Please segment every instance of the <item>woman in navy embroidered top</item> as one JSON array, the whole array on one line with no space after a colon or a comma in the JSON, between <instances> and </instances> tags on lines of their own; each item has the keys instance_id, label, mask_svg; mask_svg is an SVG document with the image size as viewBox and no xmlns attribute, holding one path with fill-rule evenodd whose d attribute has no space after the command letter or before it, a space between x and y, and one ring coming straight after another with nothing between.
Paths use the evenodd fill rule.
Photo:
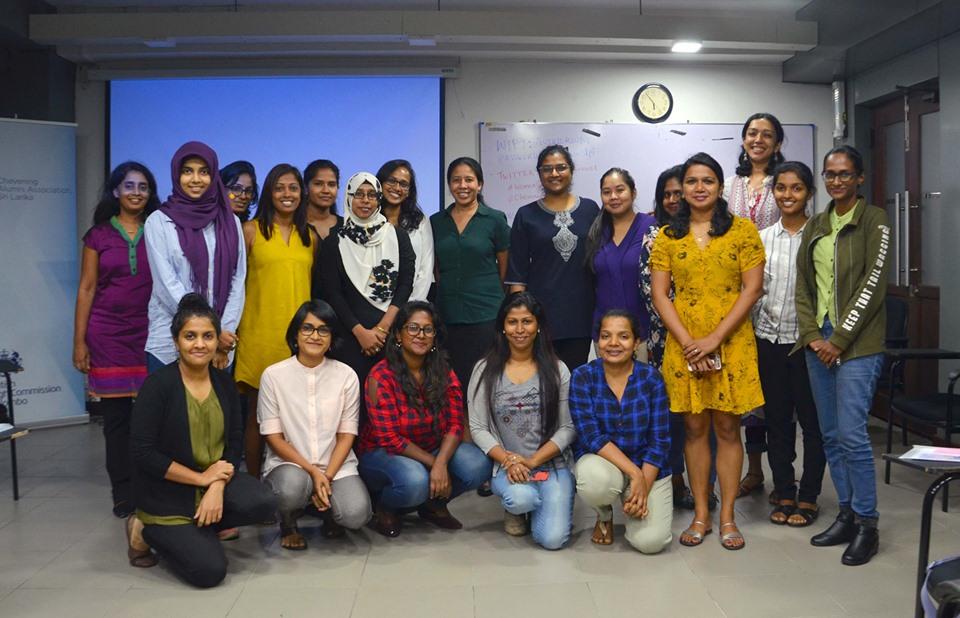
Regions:
<instances>
[{"instance_id":1,"label":"woman in navy embroidered top","mask_svg":"<svg viewBox=\"0 0 960 618\"><path fill-rule=\"evenodd\" d=\"M594 291L593 281L585 264L588 231L600 211L595 201L574 195L570 191L575 165L568 149L560 145L549 145L538 155L537 170L544 193L543 197L520 208L514 217L510 240L509 262L505 281L511 292L527 290L538 298L546 309L551 326L551 335L557 355L570 368L584 364L588 358L593 317Z\"/></svg>"}]
</instances>

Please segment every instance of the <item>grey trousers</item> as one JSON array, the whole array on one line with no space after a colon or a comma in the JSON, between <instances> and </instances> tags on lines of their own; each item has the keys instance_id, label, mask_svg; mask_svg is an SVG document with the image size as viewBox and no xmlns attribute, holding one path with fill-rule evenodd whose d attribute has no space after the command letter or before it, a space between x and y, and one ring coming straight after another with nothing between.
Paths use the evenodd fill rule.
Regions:
<instances>
[{"instance_id":1,"label":"grey trousers","mask_svg":"<svg viewBox=\"0 0 960 618\"><path fill-rule=\"evenodd\" d=\"M585 503L597 511L600 521L612 521L612 505L618 501L622 504L630 494L630 479L614 465L599 455L585 454L576 464L577 493ZM626 532L625 537L632 547L645 554L658 553L672 541L671 525L673 512L671 479L669 475L654 483L648 494L647 504L648 514L646 518L624 517Z\"/></svg>"},{"instance_id":2,"label":"grey trousers","mask_svg":"<svg viewBox=\"0 0 960 618\"><path fill-rule=\"evenodd\" d=\"M314 491L314 485L310 474L296 464L287 463L277 466L264 478L264 482L272 489L277 500L277 508L283 526L290 526L296 523L297 512L308 504ZM334 522L348 529L359 529L369 521L372 515L371 501L365 485L358 474L334 480L331 484L331 512Z\"/></svg>"}]
</instances>

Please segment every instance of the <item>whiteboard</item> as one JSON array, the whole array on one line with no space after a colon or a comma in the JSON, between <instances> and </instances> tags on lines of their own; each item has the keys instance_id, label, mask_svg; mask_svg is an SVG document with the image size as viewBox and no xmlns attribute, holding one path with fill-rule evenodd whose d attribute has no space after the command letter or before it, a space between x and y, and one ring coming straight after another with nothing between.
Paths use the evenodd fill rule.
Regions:
<instances>
[{"instance_id":1,"label":"whiteboard","mask_svg":"<svg viewBox=\"0 0 960 618\"><path fill-rule=\"evenodd\" d=\"M713 156L721 165L726 177L733 176L742 143L742 124L681 124L547 123L516 122L512 123L480 123L480 153L484 176L483 196L487 205L505 212L510 222L520 207L541 197L542 191L536 166L538 153L548 145L561 144L569 149L576 168L571 190L574 194L593 199L600 205L599 178L611 167L623 167L635 178L638 194L635 209L645 212L652 211L656 179L663 170L682 163L691 155L703 151ZM815 170L815 127L811 124L799 125L784 125L785 138L782 150L786 159L802 161Z\"/></svg>"}]
</instances>

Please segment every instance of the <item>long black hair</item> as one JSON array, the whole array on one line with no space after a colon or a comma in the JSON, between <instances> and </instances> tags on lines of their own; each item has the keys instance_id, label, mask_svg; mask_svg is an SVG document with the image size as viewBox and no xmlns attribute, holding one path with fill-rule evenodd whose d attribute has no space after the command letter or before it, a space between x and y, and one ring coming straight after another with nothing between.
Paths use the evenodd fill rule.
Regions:
<instances>
[{"instance_id":1,"label":"long black hair","mask_svg":"<svg viewBox=\"0 0 960 618\"><path fill-rule=\"evenodd\" d=\"M496 320L496 326L502 331L494 339L483 358L485 365L474 391L474 396L482 386L492 413L493 411L495 389L511 356L510 347L504 332L505 319L512 309L524 307L537 319L538 328L533 347L533 358L536 365L540 384L539 390L541 422L540 445L545 444L555 432L559 423L559 390L560 380L559 361L554 351L550 337L546 314L541 304L532 293L524 291L510 293L501 304Z\"/></svg>"},{"instance_id":2,"label":"long black hair","mask_svg":"<svg viewBox=\"0 0 960 618\"><path fill-rule=\"evenodd\" d=\"M745 140L750 124L755 120L766 120L773 126L776 136L776 145L782 145L785 137L784 130L779 120L771 114L762 112L753 114L747 119L742 128L741 138ZM738 165L735 171L736 175L741 176L750 176L753 168L745 148L741 144L741 150L738 160ZM765 168L765 172L768 176L772 175L774 170L777 165L785 161L784 155L778 150L773 155Z\"/></svg>"},{"instance_id":3,"label":"long black hair","mask_svg":"<svg viewBox=\"0 0 960 618\"><path fill-rule=\"evenodd\" d=\"M264 181L262 196L266 196L258 208L257 219L260 230L265 239L269 240L273 232L273 227L275 208L273 201L274 188L282 175L293 174L300 187L300 200L293 216L293 222L304 246L308 248L311 244L310 230L307 220L307 195L302 176L297 168L289 164L282 163L275 166L271 169Z\"/></svg>"},{"instance_id":4,"label":"long black hair","mask_svg":"<svg viewBox=\"0 0 960 618\"><path fill-rule=\"evenodd\" d=\"M384 189L387 185L387 180L393 172L402 167L407 169L410 174L410 185L406 199L400 205L400 210L398 220L399 226L407 232L418 229L425 215L418 204L416 178L412 165L408 161L401 159L396 159L384 163L375 175Z\"/></svg>"},{"instance_id":5,"label":"long black hair","mask_svg":"<svg viewBox=\"0 0 960 618\"><path fill-rule=\"evenodd\" d=\"M291 320L286 331L285 340L293 356L297 355L299 351L297 337L299 330L310 313L325 323L331 330L330 350L336 350L340 345L342 338L342 327L333 309L326 301L316 299L305 302L300 306Z\"/></svg>"},{"instance_id":6,"label":"long black hair","mask_svg":"<svg viewBox=\"0 0 960 618\"><path fill-rule=\"evenodd\" d=\"M588 232L584 263L586 267L591 273L595 273L593 262L595 257L603 243L605 233L609 230L612 236L613 223L612 216L602 207L591 225ZM636 184L629 172L622 168L614 167L606 171L602 176L600 180L601 193L605 179L614 174L620 175L635 197L636 191Z\"/></svg>"},{"instance_id":7,"label":"long black hair","mask_svg":"<svg viewBox=\"0 0 960 618\"><path fill-rule=\"evenodd\" d=\"M246 209L242 214L238 216L242 222L249 221L251 209L257 205L260 195L254 166L250 162L243 160L239 160L231 163L220 170L220 177L225 187L229 190L230 186L236 182L241 174L248 174L251 179L253 194L249 201Z\"/></svg>"},{"instance_id":8,"label":"long black hair","mask_svg":"<svg viewBox=\"0 0 960 618\"><path fill-rule=\"evenodd\" d=\"M411 301L404 304L397 313L384 345L386 362L391 370L398 376L402 391L406 395L409 405L418 411L422 417L428 411L433 414L433 422L434 428L438 427L442 411L449 406L450 368L444 346L446 339L446 329L434 305L426 301ZM401 345L401 333L410 317L416 312L424 312L431 318L435 331L432 348L426 356L421 367L421 384L416 381L404 358Z\"/></svg>"},{"instance_id":9,"label":"long black hair","mask_svg":"<svg viewBox=\"0 0 960 618\"><path fill-rule=\"evenodd\" d=\"M332 170L339 189L340 177L340 171L337 165L328 159L319 159L313 161L307 165L303 172L303 178L306 184L310 183L319 171L326 169ZM329 209L329 213L335 215L337 214L336 201Z\"/></svg>"},{"instance_id":10,"label":"long black hair","mask_svg":"<svg viewBox=\"0 0 960 618\"><path fill-rule=\"evenodd\" d=\"M101 187L99 199L93 214L93 224L97 225L108 221L112 217L118 215L121 209L119 199L114 193L122 183L128 173L132 171L139 172L146 178L150 194L147 199L141 217L144 221L153 211L160 207L160 201L157 192L157 185L154 177L148 168L138 162L127 161L120 164L114 169Z\"/></svg>"},{"instance_id":11,"label":"long black hair","mask_svg":"<svg viewBox=\"0 0 960 618\"><path fill-rule=\"evenodd\" d=\"M677 165L664 170L658 177L655 188L654 207L653 213L659 228L667 225L671 222L672 217L666 210L663 205L664 198L666 191L666 185L670 179L676 179L682 188L682 165Z\"/></svg>"},{"instance_id":12,"label":"long black hair","mask_svg":"<svg viewBox=\"0 0 960 618\"><path fill-rule=\"evenodd\" d=\"M728 210L728 203L721 195L717 200L716 206L711 221L710 237L723 236L732 226L733 219ZM676 215L665 232L669 237L677 239L685 237L689 230L691 210L685 198L682 198ZM722 167L713 157L706 153L700 152L690 157L681 167L682 178L685 179L688 171L693 165L703 165L711 169L718 179L718 183L722 186L724 177Z\"/></svg>"}]
</instances>

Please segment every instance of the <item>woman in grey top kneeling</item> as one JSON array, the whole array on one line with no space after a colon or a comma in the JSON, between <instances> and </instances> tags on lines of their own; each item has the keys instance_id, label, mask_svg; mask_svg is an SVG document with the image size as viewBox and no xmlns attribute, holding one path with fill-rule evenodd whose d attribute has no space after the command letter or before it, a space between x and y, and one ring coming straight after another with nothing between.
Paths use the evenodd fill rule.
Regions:
<instances>
[{"instance_id":1,"label":"woman in grey top kneeling","mask_svg":"<svg viewBox=\"0 0 960 618\"><path fill-rule=\"evenodd\" d=\"M468 390L471 432L475 443L494 461L491 488L501 498L505 513L504 531L513 536L522 536L530 532L537 543L547 549L559 549L565 546L570 536L575 488L570 446L576 438L567 403L570 375L568 369L555 355L548 333L545 314L539 301L529 292L516 292L506 297L499 310L496 323L501 330L484 357L473 369Z\"/></svg>"}]
</instances>

